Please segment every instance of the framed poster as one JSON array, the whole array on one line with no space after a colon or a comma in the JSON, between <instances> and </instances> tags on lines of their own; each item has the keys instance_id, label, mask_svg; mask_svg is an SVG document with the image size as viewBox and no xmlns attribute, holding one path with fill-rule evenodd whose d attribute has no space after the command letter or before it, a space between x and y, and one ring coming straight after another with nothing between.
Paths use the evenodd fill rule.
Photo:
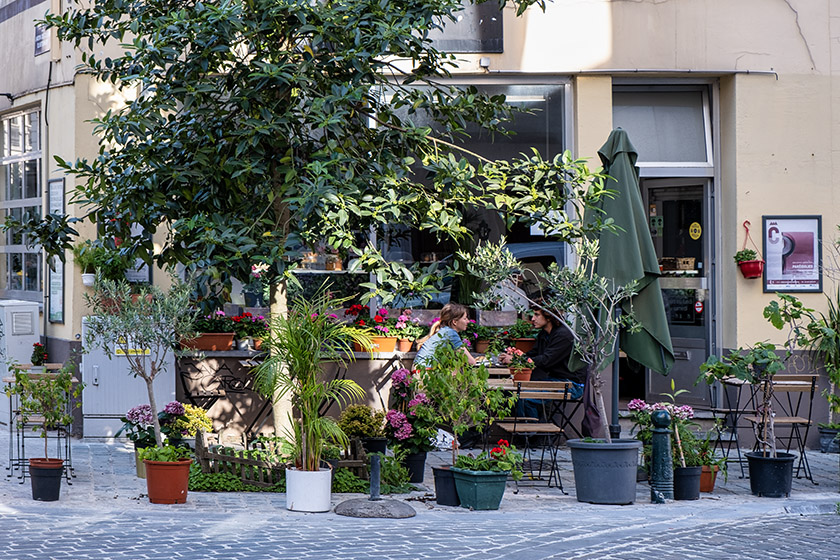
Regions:
<instances>
[{"instance_id":1,"label":"framed poster","mask_svg":"<svg viewBox=\"0 0 840 560\"><path fill-rule=\"evenodd\" d=\"M763 216L763 250L765 262L764 275L764 292L822 292L821 233L821 215L810 216Z\"/></svg>"}]
</instances>

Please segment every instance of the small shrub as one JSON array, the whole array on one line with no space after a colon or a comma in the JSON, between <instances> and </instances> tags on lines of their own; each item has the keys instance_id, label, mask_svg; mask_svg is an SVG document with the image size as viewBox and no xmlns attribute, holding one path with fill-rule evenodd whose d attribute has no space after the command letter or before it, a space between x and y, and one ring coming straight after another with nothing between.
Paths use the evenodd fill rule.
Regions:
<instances>
[{"instance_id":1,"label":"small shrub","mask_svg":"<svg viewBox=\"0 0 840 560\"><path fill-rule=\"evenodd\" d=\"M370 406L362 404L355 404L347 406L342 412L338 424L344 433L350 438L379 437L384 437L384 429L385 413L382 411L374 411Z\"/></svg>"}]
</instances>

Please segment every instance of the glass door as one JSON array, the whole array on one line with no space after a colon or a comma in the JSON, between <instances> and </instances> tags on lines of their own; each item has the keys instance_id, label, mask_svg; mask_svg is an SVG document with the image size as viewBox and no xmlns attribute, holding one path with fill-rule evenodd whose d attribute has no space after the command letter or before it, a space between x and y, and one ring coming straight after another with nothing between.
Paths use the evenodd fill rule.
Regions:
<instances>
[{"instance_id":1,"label":"glass door","mask_svg":"<svg viewBox=\"0 0 840 560\"><path fill-rule=\"evenodd\" d=\"M677 398L682 404L709 405L709 393L706 384L695 385L700 366L707 358L711 345L711 270L709 257L711 249L710 221L708 215L707 182L703 180L675 180L657 179L643 181L642 187L649 227L662 273L660 281L675 357L674 366L667 377L648 370L647 399L654 401L662 400L661 393L670 392L671 378L676 383L674 388L688 390Z\"/></svg>"}]
</instances>

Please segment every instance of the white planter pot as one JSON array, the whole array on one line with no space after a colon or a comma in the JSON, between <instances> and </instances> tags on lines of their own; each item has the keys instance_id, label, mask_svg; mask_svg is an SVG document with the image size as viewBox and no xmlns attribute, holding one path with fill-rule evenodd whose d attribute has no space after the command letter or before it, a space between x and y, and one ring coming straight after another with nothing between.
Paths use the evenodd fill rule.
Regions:
<instances>
[{"instance_id":1,"label":"white planter pot","mask_svg":"<svg viewBox=\"0 0 840 560\"><path fill-rule=\"evenodd\" d=\"M93 286L95 282L95 274L91 273L83 273L82 275L81 273L82 282L84 286Z\"/></svg>"},{"instance_id":2,"label":"white planter pot","mask_svg":"<svg viewBox=\"0 0 840 560\"><path fill-rule=\"evenodd\" d=\"M286 506L288 510L307 512L328 512L331 507L331 469L321 469L317 471L304 471L288 467L286 471Z\"/></svg>"}]
</instances>

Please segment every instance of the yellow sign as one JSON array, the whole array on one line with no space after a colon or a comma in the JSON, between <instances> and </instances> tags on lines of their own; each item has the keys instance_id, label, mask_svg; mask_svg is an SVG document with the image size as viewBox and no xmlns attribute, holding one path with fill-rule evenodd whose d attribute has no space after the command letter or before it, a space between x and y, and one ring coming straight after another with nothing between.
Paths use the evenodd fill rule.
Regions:
<instances>
[{"instance_id":1,"label":"yellow sign","mask_svg":"<svg viewBox=\"0 0 840 560\"><path fill-rule=\"evenodd\" d=\"M697 222L693 222L689 227L689 235L691 239L696 241L701 237L702 231L701 225Z\"/></svg>"},{"instance_id":2,"label":"yellow sign","mask_svg":"<svg viewBox=\"0 0 840 560\"><path fill-rule=\"evenodd\" d=\"M117 356L126 356L151 355L151 352L149 348L137 348L130 346L126 349L120 345L127 345L126 339L122 337L118 337L117 344L114 350L114 354Z\"/></svg>"}]
</instances>

